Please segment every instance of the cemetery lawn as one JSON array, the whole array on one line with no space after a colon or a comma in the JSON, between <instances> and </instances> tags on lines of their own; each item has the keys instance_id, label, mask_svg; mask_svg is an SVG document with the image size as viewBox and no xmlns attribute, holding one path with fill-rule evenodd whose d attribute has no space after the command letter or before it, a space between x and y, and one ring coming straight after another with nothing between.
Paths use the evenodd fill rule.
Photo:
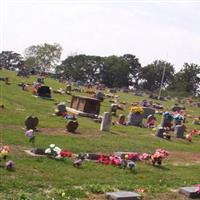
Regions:
<instances>
[{"instance_id":1,"label":"cemetery lawn","mask_svg":"<svg viewBox=\"0 0 200 200\"><path fill-rule=\"evenodd\" d=\"M135 191L142 188L144 189L144 199L172 199L185 199L176 191L181 187L194 185L200 183L200 136L195 136L192 142L174 138L170 141L165 140L155 137L155 131L145 128L141 128L130 126L122 126L116 125L111 127L111 132L99 132L100 124L94 122L92 119L80 117L78 119L79 125L78 134L70 134L65 132L65 127L67 120L53 115L56 103L65 101L69 105L72 96L66 95L52 94L54 100L46 100L34 97L31 92L23 91L18 85L20 82L31 83L35 81L36 77L25 78L17 77L15 72L11 72L6 70L0 70L0 77L8 76L11 80L11 85L5 85L3 81L0 81L0 104L4 105L6 109L0 109L0 143L9 145L11 150L8 158L14 161L16 170L12 172L7 171L2 167L0 167L0 199L42 200L47 199L104 199L104 193L108 191L121 190ZM146 163L138 162L135 171L131 173L128 169L124 170L113 166L106 166L90 161L85 162L79 169L74 168L70 159L63 161L58 161L44 157L33 157L25 153L24 150L31 149L28 138L24 136L24 119L29 115L36 115L39 119L39 124L38 128L42 132L37 132L36 141L36 147L47 148L52 142L63 149L76 153L84 152L101 153L110 153L119 151L144 152L152 152L159 147L169 151L170 155L163 163L163 167L154 167L150 164ZM126 101L127 103L138 102L147 97L137 97L132 94L118 93L121 101ZM61 88L65 89L64 84L51 79L46 79L44 82L54 90ZM197 116L200 112L200 108L188 106L186 106L186 112L192 116ZM101 113L109 110L110 106L109 99L105 99L101 106ZM200 128L196 125L192 125L192 118L187 118L187 130L189 131L193 128ZM166 108L170 108L175 103L175 100L162 102ZM117 110L117 114L123 113L127 115L130 106L127 104L125 112ZM156 114L158 125L162 116ZM81 95L87 95L82 92ZM1 161L0 165L4 165Z\"/></svg>"}]
</instances>

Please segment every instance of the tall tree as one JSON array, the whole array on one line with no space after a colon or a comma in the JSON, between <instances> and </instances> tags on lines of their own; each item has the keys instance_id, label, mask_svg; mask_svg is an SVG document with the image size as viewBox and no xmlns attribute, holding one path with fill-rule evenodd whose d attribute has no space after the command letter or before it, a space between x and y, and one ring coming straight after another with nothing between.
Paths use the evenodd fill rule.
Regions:
<instances>
[{"instance_id":1,"label":"tall tree","mask_svg":"<svg viewBox=\"0 0 200 200\"><path fill-rule=\"evenodd\" d=\"M175 76L174 80L172 84L169 88L171 90L179 91L183 91L189 94L194 95L194 96L199 94L200 95L199 91L200 89L200 66L197 66L199 65L193 63L189 64L190 63L185 63L183 66L183 67L179 72L175 74Z\"/></svg>"},{"instance_id":2,"label":"tall tree","mask_svg":"<svg viewBox=\"0 0 200 200\"><path fill-rule=\"evenodd\" d=\"M41 70L42 71L46 71L48 72L55 69L56 65L59 63L62 51L62 47L58 44L57 43L53 44L49 44L45 43L44 44L36 45L31 46L26 49L25 50L25 56L26 60L25 61L27 65L29 64Z\"/></svg>"},{"instance_id":3,"label":"tall tree","mask_svg":"<svg viewBox=\"0 0 200 200\"><path fill-rule=\"evenodd\" d=\"M104 57L105 61L105 63L103 68L101 72L102 81L106 86L111 87L119 87L128 86L129 84L129 66L127 62L123 59L119 57L115 56Z\"/></svg>"},{"instance_id":4,"label":"tall tree","mask_svg":"<svg viewBox=\"0 0 200 200\"><path fill-rule=\"evenodd\" d=\"M137 87L139 79L139 75L141 70L141 65L138 58L135 57L137 56L130 54L125 54L122 56L122 60L123 59L128 63L129 69L129 80L130 84L132 84L136 87Z\"/></svg>"},{"instance_id":5,"label":"tall tree","mask_svg":"<svg viewBox=\"0 0 200 200\"><path fill-rule=\"evenodd\" d=\"M0 66L5 68L8 69L17 68L21 68L23 66L24 60L23 62L23 57L18 53L11 51L2 51L0 54Z\"/></svg>"},{"instance_id":6,"label":"tall tree","mask_svg":"<svg viewBox=\"0 0 200 200\"><path fill-rule=\"evenodd\" d=\"M56 69L56 73L59 74L68 79L74 79L75 81L82 80L80 81L85 81L94 82L99 81L100 77L100 73L101 69L103 66L103 60L101 57L97 56L89 56L81 54L81 55L70 56L63 61L62 61L61 65L57 66Z\"/></svg>"},{"instance_id":7,"label":"tall tree","mask_svg":"<svg viewBox=\"0 0 200 200\"><path fill-rule=\"evenodd\" d=\"M165 87L172 82L174 75L174 69L173 65L167 62L161 60L157 60L153 62L153 63L146 66L141 69L141 71L140 78L142 79L142 83L143 89L146 89L150 91L153 91L157 89L161 86L161 82L164 66L165 68L165 75L163 81L163 86Z\"/></svg>"}]
</instances>

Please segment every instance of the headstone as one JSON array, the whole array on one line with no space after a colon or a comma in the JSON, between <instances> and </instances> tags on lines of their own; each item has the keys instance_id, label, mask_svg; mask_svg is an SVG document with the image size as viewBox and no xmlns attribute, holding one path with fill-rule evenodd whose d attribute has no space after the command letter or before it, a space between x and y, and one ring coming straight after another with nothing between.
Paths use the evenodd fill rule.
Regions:
<instances>
[{"instance_id":1,"label":"headstone","mask_svg":"<svg viewBox=\"0 0 200 200\"><path fill-rule=\"evenodd\" d=\"M172 120L170 119L168 119L163 116L161 122L161 127L167 127L171 128L172 124L171 125Z\"/></svg>"},{"instance_id":2,"label":"headstone","mask_svg":"<svg viewBox=\"0 0 200 200\"><path fill-rule=\"evenodd\" d=\"M125 191L120 191L116 192L110 192L106 193L106 198L109 200L139 200L141 196L137 193L133 192Z\"/></svg>"},{"instance_id":3,"label":"headstone","mask_svg":"<svg viewBox=\"0 0 200 200\"><path fill-rule=\"evenodd\" d=\"M154 115L155 113L155 109L148 107L143 107L144 113L143 112L143 117L146 118L150 115Z\"/></svg>"},{"instance_id":4,"label":"headstone","mask_svg":"<svg viewBox=\"0 0 200 200\"><path fill-rule=\"evenodd\" d=\"M104 99L104 95L103 92L100 92L100 91L96 93L96 98L101 101L105 100Z\"/></svg>"},{"instance_id":5,"label":"headstone","mask_svg":"<svg viewBox=\"0 0 200 200\"><path fill-rule=\"evenodd\" d=\"M175 136L178 138L184 138L185 126L183 125L176 125L174 131Z\"/></svg>"},{"instance_id":6,"label":"headstone","mask_svg":"<svg viewBox=\"0 0 200 200\"><path fill-rule=\"evenodd\" d=\"M64 103L61 103L57 105L57 107L58 111L62 113L65 112L66 112L66 107Z\"/></svg>"},{"instance_id":7,"label":"headstone","mask_svg":"<svg viewBox=\"0 0 200 200\"><path fill-rule=\"evenodd\" d=\"M118 106L117 104L111 104L111 113L114 115L116 115L117 110Z\"/></svg>"},{"instance_id":8,"label":"headstone","mask_svg":"<svg viewBox=\"0 0 200 200\"><path fill-rule=\"evenodd\" d=\"M158 127L157 129L156 136L162 138L164 137L163 132L164 134L165 130L163 127Z\"/></svg>"},{"instance_id":9,"label":"headstone","mask_svg":"<svg viewBox=\"0 0 200 200\"><path fill-rule=\"evenodd\" d=\"M45 150L46 149L40 148L35 148L31 150L32 153L40 155L46 155Z\"/></svg>"},{"instance_id":10,"label":"headstone","mask_svg":"<svg viewBox=\"0 0 200 200\"><path fill-rule=\"evenodd\" d=\"M143 118L143 114L135 113L130 112L128 116L128 125L140 126L144 125L142 124Z\"/></svg>"},{"instance_id":11,"label":"headstone","mask_svg":"<svg viewBox=\"0 0 200 200\"><path fill-rule=\"evenodd\" d=\"M176 105L172 107L172 111L175 112L177 111L178 112L182 110L185 110L185 107L184 106L180 106Z\"/></svg>"},{"instance_id":12,"label":"headstone","mask_svg":"<svg viewBox=\"0 0 200 200\"><path fill-rule=\"evenodd\" d=\"M38 88L37 92L38 96L43 97L51 98L51 91L49 87L47 86L40 86L42 87Z\"/></svg>"},{"instance_id":13,"label":"headstone","mask_svg":"<svg viewBox=\"0 0 200 200\"><path fill-rule=\"evenodd\" d=\"M28 116L25 120L26 129L28 130L32 129L35 130L37 125L38 125L39 121L39 119L37 117L33 116Z\"/></svg>"},{"instance_id":14,"label":"headstone","mask_svg":"<svg viewBox=\"0 0 200 200\"><path fill-rule=\"evenodd\" d=\"M78 120L70 120L66 126L68 132L75 133L75 132L79 125L77 121Z\"/></svg>"},{"instance_id":15,"label":"headstone","mask_svg":"<svg viewBox=\"0 0 200 200\"><path fill-rule=\"evenodd\" d=\"M104 112L103 117L100 128L100 131L109 131L110 129L110 127L112 116L110 112Z\"/></svg>"},{"instance_id":16,"label":"headstone","mask_svg":"<svg viewBox=\"0 0 200 200\"><path fill-rule=\"evenodd\" d=\"M67 85L66 88L66 92L65 90L66 94L71 94L72 89L71 85Z\"/></svg>"},{"instance_id":17,"label":"headstone","mask_svg":"<svg viewBox=\"0 0 200 200\"><path fill-rule=\"evenodd\" d=\"M200 102L197 102L197 107L199 107L200 109Z\"/></svg>"},{"instance_id":18,"label":"headstone","mask_svg":"<svg viewBox=\"0 0 200 200\"><path fill-rule=\"evenodd\" d=\"M200 199L200 193L197 193L196 191L197 187L193 186L194 187L184 187L180 188L179 193L184 195L188 197L188 198L195 199Z\"/></svg>"}]
</instances>

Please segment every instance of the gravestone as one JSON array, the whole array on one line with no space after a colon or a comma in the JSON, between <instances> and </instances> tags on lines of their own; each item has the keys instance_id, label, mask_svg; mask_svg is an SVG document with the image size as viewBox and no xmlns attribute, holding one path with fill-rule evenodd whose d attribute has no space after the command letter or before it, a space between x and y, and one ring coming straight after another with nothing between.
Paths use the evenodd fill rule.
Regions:
<instances>
[{"instance_id":1,"label":"gravestone","mask_svg":"<svg viewBox=\"0 0 200 200\"><path fill-rule=\"evenodd\" d=\"M40 155L46 155L45 150L46 149L40 148L35 148L31 150L32 153Z\"/></svg>"},{"instance_id":2,"label":"gravestone","mask_svg":"<svg viewBox=\"0 0 200 200\"><path fill-rule=\"evenodd\" d=\"M101 101L105 100L104 99L104 95L103 92L100 92L100 91L96 93L96 98Z\"/></svg>"},{"instance_id":3,"label":"gravestone","mask_svg":"<svg viewBox=\"0 0 200 200\"><path fill-rule=\"evenodd\" d=\"M197 102L197 107L199 107L200 109L200 102Z\"/></svg>"},{"instance_id":4,"label":"gravestone","mask_svg":"<svg viewBox=\"0 0 200 200\"><path fill-rule=\"evenodd\" d=\"M75 132L79 125L77 121L78 120L70 120L66 126L67 131L72 133L76 133Z\"/></svg>"},{"instance_id":5,"label":"gravestone","mask_svg":"<svg viewBox=\"0 0 200 200\"><path fill-rule=\"evenodd\" d=\"M163 132L164 134L165 130L163 127L158 127L157 129L156 136L162 138L164 137Z\"/></svg>"},{"instance_id":6,"label":"gravestone","mask_svg":"<svg viewBox=\"0 0 200 200\"><path fill-rule=\"evenodd\" d=\"M163 116L161 122L161 127L167 127L171 128L172 124L171 125L172 120L167 118Z\"/></svg>"},{"instance_id":7,"label":"gravestone","mask_svg":"<svg viewBox=\"0 0 200 200\"><path fill-rule=\"evenodd\" d=\"M25 125L27 130L34 129L32 130L36 130L36 126L38 125L39 121L39 119L37 117L33 116L28 116L25 120Z\"/></svg>"},{"instance_id":8,"label":"gravestone","mask_svg":"<svg viewBox=\"0 0 200 200\"><path fill-rule=\"evenodd\" d=\"M148 107L143 107L144 113L143 112L143 117L146 118L150 115L154 115L155 113L155 109Z\"/></svg>"},{"instance_id":9,"label":"gravestone","mask_svg":"<svg viewBox=\"0 0 200 200\"><path fill-rule=\"evenodd\" d=\"M65 92L67 93L65 94L71 94L72 89L71 85L67 85L66 88Z\"/></svg>"},{"instance_id":10,"label":"gravestone","mask_svg":"<svg viewBox=\"0 0 200 200\"><path fill-rule=\"evenodd\" d=\"M111 113L114 115L116 115L117 110L118 106L117 104L111 104Z\"/></svg>"},{"instance_id":11,"label":"gravestone","mask_svg":"<svg viewBox=\"0 0 200 200\"><path fill-rule=\"evenodd\" d=\"M100 129L100 131L109 131L110 129L110 127L112 116L110 112L104 112L101 124Z\"/></svg>"},{"instance_id":12,"label":"gravestone","mask_svg":"<svg viewBox=\"0 0 200 200\"><path fill-rule=\"evenodd\" d=\"M40 86L42 87L38 88L37 93L38 96L43 97L51 98L51 91L49 87L47 86Z\"/></svg>"},{"instance_id":13,"label":"gravestone","mask_svg":"<svg viewBox=\"0 0 200 200\"><path fill-rule=\"evenodd\" d=\"M142 124L143 118L143 114L135 113L130 112L128 116L128 125L140 126L144 125Z\"/></svg>"},{"instance_id":14,"label":"gravestone","mask_svg":"<svg viewBox=\"0 0 200 200\"><path fill-rule=\"evenodd\" d=\"M195 199L200 199L200 193L197 193L196 191L197 187L193 186L194 187L184 187L180 188L179 193L184 195L188 197L188 198Z\"/></svg>"},{"instance_id":15,"label":"gravestone","mask_svg":"<svg viewBox=\"0 0 200 200\"><path fill-rule=\"evenodd\" d=\"M183 125L176 125L174 131L175 136L178 138L184 138L185 126Z\"/></svg>"},{"instance_id":16,"label":"gravestone","mask_svg":"<svg viewBox=\"0 0 200 200\"><path fill-rule=\"evenodd\" d=\"M178 112L182 110L185 110L185 107L184 106L180 106L176 105L172 107L172 111L174 112L178 111Z\"/></svg>"},{"instance_id":17,"label":"gravestone","mask_svg":"<svg viewBox=\"0 0 200 200\"><path fill-rule=\"evenodd\" d=\"M38 84L39 83L44 84L44 78L40 77L38 78L37 79Z\"/></svg>"},{"instance_id":18,"label":"gravestone","mask_svg":"<svg viewBox=\"0 0 200 200\"><path fill-rule=\"evenodd\" d=\"M116 192L110 192L106 193L106 198L109 200L139 200L141 196L137 193L133 192L125 191L120 191Z\"/></svg>"},{"instance_id":19,"label":"gravestone","mask_svg":"<svg viewBox=\"0 0 200 200\"><path fill-rule=\"evenodd\" d=\"M66 107L64 103L59 103L57 106L58 111L62 113L65 112L66 112Z\"/></svg>"}]
</instances>

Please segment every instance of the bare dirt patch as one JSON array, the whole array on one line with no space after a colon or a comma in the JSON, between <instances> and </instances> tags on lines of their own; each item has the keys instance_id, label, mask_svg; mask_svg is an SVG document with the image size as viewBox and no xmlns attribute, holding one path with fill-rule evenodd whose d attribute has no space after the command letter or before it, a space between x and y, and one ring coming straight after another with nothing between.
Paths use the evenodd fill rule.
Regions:
<instances>
[{"instance_id":1,"label":"bare dirt patch","mask_svg":"<svg viewBox=\"0 0 200 200\"><path fill-rule=\"evenodd\" d=\"M186 152L170 152L169 161L173 162L174 165L179 165L183 164L185 165L200 164L200 153Z\"/></svg>"}]
</instances>

